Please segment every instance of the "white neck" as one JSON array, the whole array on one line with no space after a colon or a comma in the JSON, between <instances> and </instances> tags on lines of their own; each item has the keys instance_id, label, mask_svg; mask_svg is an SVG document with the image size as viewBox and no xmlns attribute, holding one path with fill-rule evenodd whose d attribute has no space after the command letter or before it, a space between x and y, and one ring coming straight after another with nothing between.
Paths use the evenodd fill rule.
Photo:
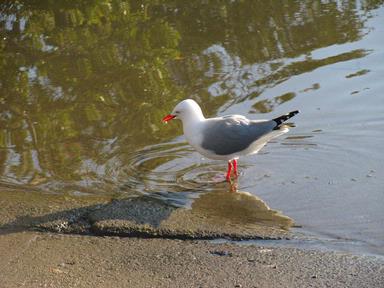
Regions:
<instances>
[{"instance_id":1,"label":"white neck","mask_svg":"<svg viewBox=\"0 0 384 288\"><path fill-rule=\"evenodd\" d=\"M205 120L205 118L201 110L194 110L189 113L185 115L184 116L182 120L183 126L184 135L188 137L188 136L192 135L199 124Z\"/></svg>"}]
</instances>

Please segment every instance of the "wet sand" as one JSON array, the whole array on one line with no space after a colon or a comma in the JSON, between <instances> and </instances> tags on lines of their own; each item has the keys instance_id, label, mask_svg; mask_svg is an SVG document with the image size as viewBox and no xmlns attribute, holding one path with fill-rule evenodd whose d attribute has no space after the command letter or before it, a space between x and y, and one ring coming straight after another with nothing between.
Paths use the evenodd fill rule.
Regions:
<instances>
[{"instance_id":1,"label":"wet sand","mask_svg":"<svg viewBox=\"0 0 384 288\"><path fill-rule=\"evenodd\" d=\"M384 261L374 258L335 253L328 253L287 248L269 248L258 246L241 247L231 244L213 244L206 241L158 239L148 239L51 234L52 233L26 232L6 234L0 235L0 272L0 286L5 288L22 287L195 287L381 287L384 280Z\"/></svg>"},{"instance_id":2,"label":"wet sand","mask_svg":"<svg viewBox=\"0 0 384 288\"><path fill-rule=\"evenodd\" d=\"M270 208L261 199L246 193L223 193L226 197L212 203L217 195L212 193L195 200L191 209L173 206L155 198L144 196L122 199L82 199L70 198L60 195L47 195L43 199L39 193L32 193L17 191L1 191L0 205L4 208L0 211L0 229L24 231L28 230L74 234L82 234L104 236L136 236L149 238L192 239L211 239L224 238L232 240L251 239L288 239L291 235L289 229L293 224L293 220Z\"/></svg>"}]
</instances>

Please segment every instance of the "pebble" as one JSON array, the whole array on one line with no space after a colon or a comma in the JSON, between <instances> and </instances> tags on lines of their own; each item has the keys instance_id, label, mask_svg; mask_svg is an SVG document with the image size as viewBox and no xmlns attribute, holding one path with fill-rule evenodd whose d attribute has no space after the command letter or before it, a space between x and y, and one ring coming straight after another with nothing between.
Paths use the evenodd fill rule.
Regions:
<instances>
[{"instance_id":1,"label":"pebble","mask_svg":"<svg viewBox=\"0 0 384 288\"><path fill-rule=\"evenodd\" d=\"M210 253L214 255L221 256L232 256L232 253L227 251L221 250L223 251L211 251Z\"/></svg>"}]
</instances>

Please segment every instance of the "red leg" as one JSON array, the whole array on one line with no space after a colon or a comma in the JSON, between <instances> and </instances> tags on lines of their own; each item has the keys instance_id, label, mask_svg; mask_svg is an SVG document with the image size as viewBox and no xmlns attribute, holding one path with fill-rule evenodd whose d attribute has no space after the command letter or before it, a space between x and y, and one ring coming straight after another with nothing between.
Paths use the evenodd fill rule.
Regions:
<instances>
[{"instance_id":1,"label":"red leg","mask_svg":"<svg viewBox=\"0 0 384 288\"><path fill-rule=\"evenodd\" d=\"M227 181L230 182L231 171L232 169L232 165L231 161L228 161L228 168L226 178Z\"/></svg>"},{"instance_id":2,"label":"red leg","mask_svg":"<svg viewBox=\"0 0 384 288\"><path fill-rule=\"evenodd\" d=\"M237 165L237 160L235 159L234 158L233 163L234 174L237 178L238 174Z\"/></svg>"}]
</instances>

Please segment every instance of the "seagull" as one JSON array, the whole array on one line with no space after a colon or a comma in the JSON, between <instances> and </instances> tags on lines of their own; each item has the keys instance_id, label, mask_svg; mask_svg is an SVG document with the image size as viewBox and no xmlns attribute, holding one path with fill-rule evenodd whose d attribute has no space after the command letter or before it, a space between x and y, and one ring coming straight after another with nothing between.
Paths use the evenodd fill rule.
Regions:
<instances>
[{"instance_id":1,"label":"seagull","mask_svg":"<svg viewBox=\"0 0 384 288\"><path fill-rule=\"evenodd\" d=\"M255 154L271 139L288 132L288 127L282 123L299 113L298 110L290 112L286 114L271 120L251 120L241 115L229 115L221 117L205 118L199 105L193 99L186 99L177 104L171 113L161 119L165 123L173 119L180 119L182 122L184 135L189 143L194 149L207 158L217 160L224 160L228 161L228 168L226 176L226 181L231 182L231 174L232 168L236 178L238 177L237 160L240 157Z\"/></svg>"}]
</instances>

